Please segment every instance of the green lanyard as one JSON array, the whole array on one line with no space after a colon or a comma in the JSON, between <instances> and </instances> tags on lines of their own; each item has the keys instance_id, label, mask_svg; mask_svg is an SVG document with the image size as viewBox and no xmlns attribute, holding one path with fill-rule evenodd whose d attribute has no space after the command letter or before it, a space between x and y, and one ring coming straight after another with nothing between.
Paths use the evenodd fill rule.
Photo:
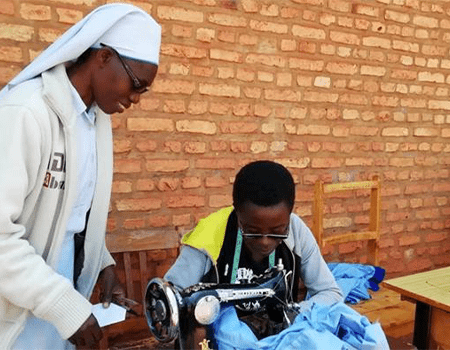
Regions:
<instances>
[{"instance_id":1,"label":"green lanyard","mask_svg":"<svg viewBox=\"0 0 450 350\"><path fill-rule=\"evenodd\" d=\"M239 262L241 253L243 239L242 234L242 232L240 228L238 228L237 236L234 255L231 279L231 283L234 284L236 280L237 276L237 271L239 266ZM275 250L270 254L269 259L269 267L272 268L275 264Z\"/></svg>"}]
</instances>

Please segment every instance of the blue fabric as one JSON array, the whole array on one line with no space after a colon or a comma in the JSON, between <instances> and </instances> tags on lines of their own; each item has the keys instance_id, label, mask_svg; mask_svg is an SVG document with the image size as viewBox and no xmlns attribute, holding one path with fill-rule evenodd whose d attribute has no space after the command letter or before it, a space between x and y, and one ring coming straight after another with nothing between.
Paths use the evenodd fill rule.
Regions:
<instances>
[{"instance_id":1,"label":"blue fabric","mask_svg":"<svg viewBox=\"0 0 450 350\"><path fill-rule=\"evenodd\" d=\"M376 292L379 288L379 283L385 278L385 270L380 267L375 267L370 265L343 263L329 263L327 264L335 278L337 283L341 289L346 302L353 304L355 304L362 300L366 300L372 298L368 292L368 288Z\"/></svg>"},{"instance_id":2,"label":"blue fabric","mask_svg":"<svg viewBox=\"0 0 450 350\"><path fill-rule=\"evenodd\" d=\"M330 306L313 303L311 309L298 315L291 326L278 334L258 340L247 325L239 320L234 307L230 306L222 308L220 315L213 325L214 334L219 350L296 350L300 349L317 350L351 350L355 349L368 350L375 350L390 349L383 331L379 323L371 324L367 318L361 315L343 303L336 303Z\"/></svg>"}]
</instances>

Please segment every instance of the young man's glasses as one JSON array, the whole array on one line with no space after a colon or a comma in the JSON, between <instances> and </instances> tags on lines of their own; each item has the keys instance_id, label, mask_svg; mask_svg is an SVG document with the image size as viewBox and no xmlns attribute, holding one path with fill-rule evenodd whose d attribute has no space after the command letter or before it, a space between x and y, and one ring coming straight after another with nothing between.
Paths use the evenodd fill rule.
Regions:
<instances>
[{"instance_id":1,"label":"young man's glasses","mask_svg":"<svg viewBox=\"0 0 450 350\"><path fill-rule=\"evenodd\" d=\"M100 45L103 47L106 47L113 51L116 55L120 61L126 72L130 78L132 82L133 90L138 93L141 94L147 91L149 91L148 90L147 86L143 85L133 72L130 67L123 59L117 51L113 48L107 45L101 43Z\"/></svg>"},{"instance_id":2,"label":"young man's glasses","mask_svg":"<svg viewBox=\"0 0 450 350\"><path fill-rule=\"evenodd\" d=\"M265 237L277 240L282 240L287 238L289 233L289 223L287 226L281 234L274 234L276 233L268 234L253 233L245 232L245 231L242 227L240 224L242 236L245 238L253 239L257 239Z\"/></svg>"}]
</instances>

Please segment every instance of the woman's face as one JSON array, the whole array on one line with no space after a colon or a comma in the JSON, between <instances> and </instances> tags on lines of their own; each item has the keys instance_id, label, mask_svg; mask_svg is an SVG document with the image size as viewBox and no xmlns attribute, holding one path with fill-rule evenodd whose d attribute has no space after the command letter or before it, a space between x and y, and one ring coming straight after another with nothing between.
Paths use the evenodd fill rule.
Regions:
<instances>
[{"instance_id":1,"label":"woman's face","mask_svg":"<svg viewBox=\"0 0 450 350\"><path fill-rule=\"evenodd\" d=\"M136 90L133 86L133 81L127 72L122 63L114 52L109 57L108 64L104 65L97 75L94 88L94 100L103 112L108 114L117 113L121 113L133 104L137 104L140 100L140 95L144 92ZM144 87L149 87L152 83L157 73L158 66L152 64L128 59L122 58L134 75Z\"/></svg>"},{"instance_id":2,"label":"woman's face","mask_svg":"<svg viewBox=\"0 0 450 350\"><path fill-rule=\"evenodd\" d=\"M236 211L238 219L238 223L243 233L243 241L246 248L255 262L260 262L271 254L282 241L284 237L288 232L290 219L290 211L285 201L269 207L260 206L247 202L240 209ZM246 234L260 234L260 237L246 237Z\"/></svg>"}]
</instances>

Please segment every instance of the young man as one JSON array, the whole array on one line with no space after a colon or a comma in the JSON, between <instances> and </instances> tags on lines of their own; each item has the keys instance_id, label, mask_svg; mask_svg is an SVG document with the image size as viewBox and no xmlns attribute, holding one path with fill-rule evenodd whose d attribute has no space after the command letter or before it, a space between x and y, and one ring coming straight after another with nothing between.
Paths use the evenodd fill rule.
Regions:
<instances>
[{"instance_id":1,"label":"young man","mask_svg":"<svg viewBox=\"0 0 450 350\"><path fill-rule=\"evenodd\" d=\"M112 132L108 114L122 112L139 101L140 97L152 83L157 73L162 28L145 12L133 5L112 4L99 7L65 33L29 65L0 92L0 349L63 349L78 346L91 348L95 346L103 334L91 310L90 297L95 283L99 280L102 290L102 301L109 305L114 295L124 295L114 273L114 262L105 246L105 233L112 178Z\"/></svg>"},{"instance_id":2,"label":"young man","mask_svg":"<svg viewBox=\"0 0 450 350\"><path fill-rule=\"evenodd\" d=\"M311 297L306 301L300 303L299 312L306 311L315 303L330 305L343 299L342 294L324 260L310 230L298 216L292 213L295 197L295 187L293 179L288 170L281 165L270 161L258 161L247 164L236 175L233 191L233 207L225 208L200 221L196 228L183 237L184 246L178 259L164 277L176 286L183 289L199 282L234 283L252 282L281 259L286 270L291 273L290 295L295 299L297 286L301 278ZM263 302L257 303L244 303L236 307L238 316L251 327L258 339L280 332L280 323L268 313ZM194 349L206 334L203 329L197 329L188 339L190 346Z\"/></svg>"}]
</instances>

